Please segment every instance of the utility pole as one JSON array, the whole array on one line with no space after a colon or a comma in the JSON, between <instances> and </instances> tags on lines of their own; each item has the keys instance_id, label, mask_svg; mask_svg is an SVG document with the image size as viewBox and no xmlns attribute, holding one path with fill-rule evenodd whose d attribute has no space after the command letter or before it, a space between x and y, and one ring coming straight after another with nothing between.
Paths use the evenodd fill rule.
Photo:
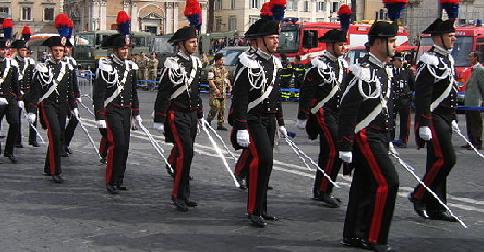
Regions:
<instances>
[{"instance_id":1,"label":"utility pole","mask_svg":"<svg viewBox=\"0 0 484 252\"><path fill-rule=\"evenodd\" d=\"M207 14L208 18L207 23L207 33L211 33L213 32L214 16L214 4L215 0L208 0L208 7Z\"/></svg>"}]
</instances>

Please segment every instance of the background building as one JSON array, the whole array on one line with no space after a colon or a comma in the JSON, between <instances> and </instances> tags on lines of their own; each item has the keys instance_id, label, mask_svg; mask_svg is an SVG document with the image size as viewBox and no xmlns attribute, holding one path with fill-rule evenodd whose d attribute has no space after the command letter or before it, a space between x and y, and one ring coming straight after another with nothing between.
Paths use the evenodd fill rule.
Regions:
<instances>
[{"instance_id":1,"label":"background building","mask_svg":"<svg viewBox=\"0 0 484 252\"><path fill-rule=\"evenodd\" d=\"M11 17L14 25L14 34L19 34L24 25L29 25L33 33L47 33L56 32L54 25L54 20L55 16L63 11L63 1L61 0L0 0L0 15Z\"/></svg>"}]
</instances>

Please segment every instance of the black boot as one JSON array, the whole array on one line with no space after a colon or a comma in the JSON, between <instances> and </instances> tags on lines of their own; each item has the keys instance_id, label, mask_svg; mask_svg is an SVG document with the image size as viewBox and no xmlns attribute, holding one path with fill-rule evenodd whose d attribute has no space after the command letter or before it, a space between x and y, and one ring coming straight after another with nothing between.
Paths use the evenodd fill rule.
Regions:
<instances>
[{"instance_id":1,"label":"black boot","mask_svg":"<svg viewBox=\"0 0 484 252\"><path fill-rule=\"evenodd\" d=\"M195 201L189 200L191 199L186 199L185 202L186 206L190 207L194 207L198 206L198 203Z\"/></svg>"},{"instance_id":2,"label":"black boot","mask_svg":"<svg viewBox=\"0 0 484 252\"><path fill-rule=\"evenodd\" d=\"M178 199L172 199L173 203L178 211L184 212L188 211L188 209L187 205L186 205L184 200Z\"/></svg>"},{"instance_id":3,"label":"black boot","mask_svg":"<svg viewBox=\"0 0 484 252\"><path fill-rule=\"evenodd\" d=\"M267 226L267 224L261 216L252 215L248 215L248 217L250 221L251 224L256 227L263 228L266 226Z\"/></svg>"},{"instance_id":4,"label":"black boot","mask_svg":"<svg viewBox=\"0 0 484 252\"><path fill-rule=\"evenodd\" d=\"M29 146L30 145L34 147L40 147L40 144L36 141L32 141L34 142L29 142Z\"/></svg>"},{"instance_id":5,"label":"black boot","mask_svg":"<svg viewBox=\"0 0 484 252\"><path fill-rule=\"evenodd\" d=\"M239 188L242 190L246 190L247 188L246 180L242 177L240 176L236 176L236 180L239 184Z\"/></svg>"},{"instance_id":6,"label":"black boot","mask_svg":"<svg viewBox=\"0 0 484 252\"><path fill-rule=\"evenodd\" d=\"M119 192L113 185L109 184L107 185L106 186L107 192L111 194L119 194Z\"/></svg>"},{"instance_id":7,"label":"black boot","mask_svg":"<svg viewBox=\"0 0 484 252\"><path fill-rule=\"evenodd\" d=\"M448 212L428 212L428 217L433 220L439 220L451 222L457 222L457 219L449 214Z\"/></svg>"},{"instance_id":8,"label":"black boot","mask_svg":"<svg viewBox=\"0 0 484 252\"><path fill-rule=\"evenodd\" d=\"M409 193L408 199L413 203L415 212L421 217L425 219L430 219L426 210L426 206L424 202L416 199L413 197L413 193L411 193L410 195Z\"/></svg>"},{"instance_id":9,"label":"black boot","mask_svg":"<svg viewBox=\"0 0 484 252\"><path fill-rule=\"evenodd\" d=\"M62 175L54 175L56 176L52 176L52 179L54 183L60 184L64 183L64 179L60 176Z\"/></svg>"},{"instance_id":10,"label":"black boot","mask_svg":"<svg viewBox=\"0 0 484 252\"><path fill-rule=\"evenodd\" d=\"M14 155L10 153L5 153L4 156L8 158L11 162L11 163L15 164L19 162L18 161Z\"/></svg>"},{"instance_id":11,"label":"black boot","mask_svg":"<svg viewBox=\"0 0 484 252\"><path fill-rule=\"evenodd\" d=\"M319 193L317 198L315 198L315 199L324 203L326 204L324 205L330 208L339 208L340 206L340 200L334 197L332 194L328 193Z\"/></svg>"}]
</instances>

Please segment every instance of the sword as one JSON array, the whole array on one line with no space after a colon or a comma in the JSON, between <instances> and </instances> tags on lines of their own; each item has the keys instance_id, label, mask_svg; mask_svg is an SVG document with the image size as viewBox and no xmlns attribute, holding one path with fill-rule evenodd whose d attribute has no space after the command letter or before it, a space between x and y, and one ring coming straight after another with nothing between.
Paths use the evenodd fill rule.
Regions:
<instances>
[{"instance_id":1,"label":"sword","mask_svg":"<svg viewBox=\"0 0 484 252\"><path fill-rule=\"evenodd\" d=\"M162 158L167 166L168 166L171 172L174 173L174 171L171 165L166 158L163 153L164 153L164 151L154 138L147 128L143 125L141 121L138 121L140 127L144 133L148 138L153 147Z\"/></svg>"},{"instance_id":2,"label":"sword","mask_svg":"<svg viewBox=\"0 0 484 252\"><path fill-rule=\"evenodd\" d=\"M462 133L457 123L456 122L455 127L452 127L453 131L456 133L467 142L467 143L478 156L484 159L484 155L478 151L476 147L472 144L472 142L467 139Z\"/></svg>"},{"instance_id":3,"label":"sword","mask_svg":"<svg viewBox=\"0 0 484 252\"><path fill-rule=\"evenodd\" d=\"M85 126L83 122L79 116L74 114L75 117L78 121L83 131L84 131L88 138L91 144L95 151L98 155L101 159L102 158L96 145L89 132Z\"/></svg>"},{"instance_id":4,"label":"sword","mask_svg":"<svg viewBox=\"0 0 484 252\"><path fill-rule=\"evenodd\" d=\"M28 117L24 110L22 109L23 116L27 119L27 121L32 129L33 129L37 136L40 138L41 142L41 143L45 144L45 142L43 138L40 134L36 128L28 119Z\"/></svg>"},{"instance_id":5,"label":"sword","mask_svg":"<svg viewBox=\"0 0 484 252\"><path fill-rule=\"evenodd\" d=\"M212 133L220 140L223 145L225 149L229 154L234 161L234 163L237 159L234 154L234 153L230 151L230 150L225 143L222 138L216 131L217 130L213 129L208 122L209 121L204 120L204 121Z\"/></svg>"}]
</instances>

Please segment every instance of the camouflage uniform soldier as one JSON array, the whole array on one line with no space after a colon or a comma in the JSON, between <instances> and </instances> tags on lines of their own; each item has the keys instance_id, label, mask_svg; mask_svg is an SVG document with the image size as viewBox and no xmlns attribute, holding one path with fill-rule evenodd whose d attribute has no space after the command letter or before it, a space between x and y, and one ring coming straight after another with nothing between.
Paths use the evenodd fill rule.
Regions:
<instances>
[{"instance_id":1,"label":"camouflage uniform soldier","mask_svg":"<svg viewBox=\"0 0 484 252\"><path fill-rule=\"evenodd\" d=\"M156 80L157 78L158 66L159 62L157 58L155 53L152 53L150 60L148 61L149 79L150 80Z\"/></svg>"},{"instance_id":2,"label":"camouflage uniform soldier","mask_svg":"<svg viewBox=\"0 0 484 252\"><path fill-rule=\"evenodd\" d=\"M208 78L210 89L210 97L209 104L211 109L210 110L207 120L210 124L217 114L217 130L228 130L223 126L224 122L225 98L227 88L230 92L231 88L231 85L228 79L228 72L223 65L223 56L221 53L217 53L214 57L214 65L210 69L208 74Z\"/></svg>"}]
</instances>

